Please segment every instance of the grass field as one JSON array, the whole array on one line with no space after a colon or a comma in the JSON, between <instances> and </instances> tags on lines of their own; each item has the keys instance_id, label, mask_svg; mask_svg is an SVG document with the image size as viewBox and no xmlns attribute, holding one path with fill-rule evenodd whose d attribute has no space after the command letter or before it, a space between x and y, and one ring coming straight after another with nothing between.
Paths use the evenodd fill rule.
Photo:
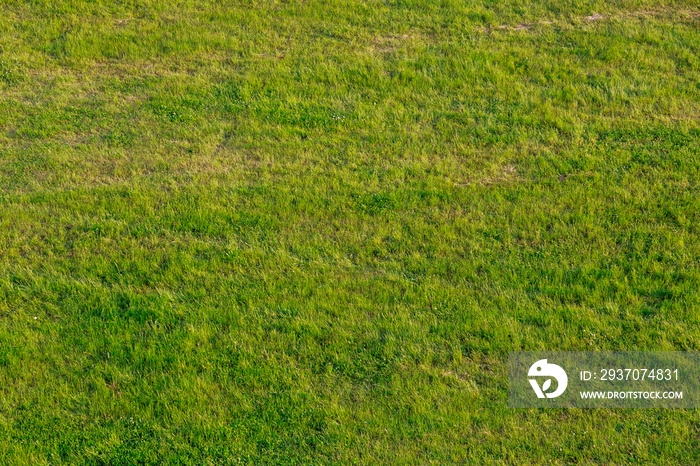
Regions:
<instances>
[{"instance_id":1,"label":"grass field","mask_svg":"<svg viewBox=\"0 0 700 466\"><path fill-rule=\"evenodd\" d=\"M5 0L0 4L0 463L9 465L264 464L700 464L700 417L695 410L516 410L507 408L507 354L519 350L700 350L700 6L697 2L458 0L123 1Z\"/></svg>"}]
</instances>

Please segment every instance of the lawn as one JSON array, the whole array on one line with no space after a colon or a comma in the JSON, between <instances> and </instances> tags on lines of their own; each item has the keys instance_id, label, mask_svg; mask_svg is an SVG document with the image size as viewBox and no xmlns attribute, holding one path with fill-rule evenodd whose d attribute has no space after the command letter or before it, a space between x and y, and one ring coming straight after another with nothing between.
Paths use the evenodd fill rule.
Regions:
<instances>
[{"instance_id":1,"label":"lawn","mask_svg":"<svg viewBox=\"0 0 700 466\"><path fill-rule=\"evenodd\" d=\"M0 463L9 465L450 464L700 464L700 417L696 410L508 409L507 353L524 350L700 350L700 5L696 1L346 0L125 1L5 0L0 5Z\"/></svg>"}]
</instances>

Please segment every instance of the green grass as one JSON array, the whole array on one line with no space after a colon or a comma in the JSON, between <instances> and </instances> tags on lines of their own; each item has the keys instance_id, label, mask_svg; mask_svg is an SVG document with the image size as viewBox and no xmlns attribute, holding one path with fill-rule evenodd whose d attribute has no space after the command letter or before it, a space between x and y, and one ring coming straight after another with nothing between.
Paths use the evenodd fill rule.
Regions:
<instances>
[{"instance_id":1,"label":"green grass","mask_svg":"<svg viewBox=\"0 0 700 466\"><path fill-rule=\"evenodd\" d=\"M1 464L493 464L699 464L700 420L695 410L508 410L506 353L521 350L700 350L700 6L692 1L353 1L34 1L4 1L0 6L0 457Z\"/></svg>"}]
</instances>

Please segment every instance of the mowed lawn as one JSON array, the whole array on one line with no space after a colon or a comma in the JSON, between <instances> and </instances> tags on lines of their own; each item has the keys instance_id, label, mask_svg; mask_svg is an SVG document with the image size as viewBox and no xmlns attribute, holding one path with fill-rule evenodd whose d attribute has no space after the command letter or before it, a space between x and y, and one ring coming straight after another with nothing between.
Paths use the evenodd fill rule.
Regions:
<instances>
[{"instance_id":1,"label":"mowed lawn","mask_svg":"<svg viewBox=\"0 0 700 466\"><path fill-rule=\"evenodd\" d=\"M440 464L699 464L700 418L696 410L516 410L507 408L507 352L523 350L700 350L700 5L694 1L468 1L448 0L129 1L5 0L0 5L0 465Z\"/></svg>"}]
</instances>

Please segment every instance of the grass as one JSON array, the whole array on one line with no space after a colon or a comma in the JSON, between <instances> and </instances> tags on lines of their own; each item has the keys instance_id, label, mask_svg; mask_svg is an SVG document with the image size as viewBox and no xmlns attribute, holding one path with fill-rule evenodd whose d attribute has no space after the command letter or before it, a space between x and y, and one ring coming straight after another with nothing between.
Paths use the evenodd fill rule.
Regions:
<instances>
[{"instance_id":1,"label":"grass","mask_svg":"<svg viewBox=\"0 0 700 466\"><path fill-rule=\"evenodd\" d=\"M697 464L700 460L700 421L695 410L508 410L506 353L521 350L700 350L700 34L700 9L695 2L473 1L176 1L7 1L0 5L0 457L3 464L493 464Z\"/></svg>"}]
</instances>

